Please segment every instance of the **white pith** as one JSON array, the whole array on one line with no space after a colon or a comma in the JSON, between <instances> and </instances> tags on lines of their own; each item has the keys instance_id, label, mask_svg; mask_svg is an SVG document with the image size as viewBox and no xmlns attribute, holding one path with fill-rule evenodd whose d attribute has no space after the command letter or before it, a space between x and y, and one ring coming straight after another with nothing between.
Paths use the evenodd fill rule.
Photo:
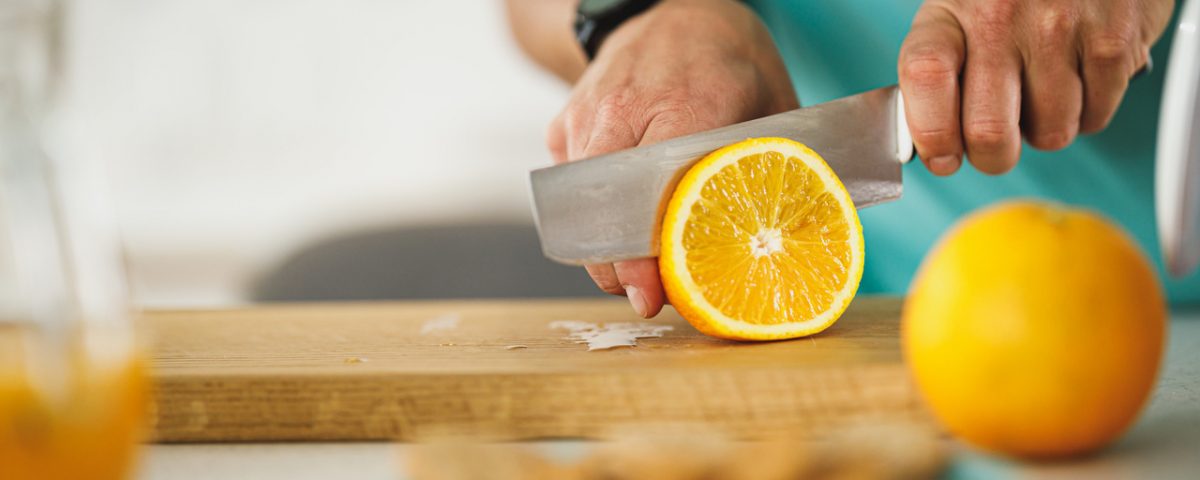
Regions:
<instances>
[{"instance_id":1,"label":"white pith","mask_svg":"<svg viewBox=\"0 0 1200 480\"><path fill-rule=\"evenodd\" d=\"M783 251L783 241L782 232L777 228L763 228L750 239L750 249L753 255L757 258L769 255Z\"/></svg>"}]
</instances>

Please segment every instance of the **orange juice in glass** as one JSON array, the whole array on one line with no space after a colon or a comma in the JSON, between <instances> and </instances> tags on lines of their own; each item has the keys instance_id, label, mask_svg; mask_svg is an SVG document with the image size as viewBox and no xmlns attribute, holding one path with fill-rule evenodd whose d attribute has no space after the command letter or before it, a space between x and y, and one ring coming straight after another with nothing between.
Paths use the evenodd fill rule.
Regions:
<instances>
[{"instance_id":1,"label":"orange juice in glass","mask_svg":"<svg viewBox=\"0 0 1200 480\"><path fill-rule=\"evenodd\" d=\"M51 67L60 64L54 48L63 43L54 38L61 30L62 0L0 0L0 480L118 479L131 477L148 409L146 363L135 343L115 225L104 184L101 166L87 163L55 164L45 153L42 124L51 111L46 107L54 94Z\"/></svg>"},{"instance_id":2,"label":"orange juice in glass","mask_svg":"<svg viewBox=\"0 0 1200 480\"><path fill-rule=\"evenodd\" d=\"M66 334L74 338L46 338L49 334L18 325L0 324L0 478L8 480L31 479L121 479L129 476L146 414L148 390L143 362L116 339L85 339L79 337L102 334L85 332ZM96 342L110 343L106 345L87 345Z\"/></svg>"},{"instance_id":3,"label":"orange juice in glass","mask_svg":"<svg viewBox=\"0 0 1200 480\"><path fill-rule=\"evenodd\" d=\"M71 254L79 249L59 240L65 237L54 219L61 216L43 210L46 196L22 193L6 178L0 188L0 480L117 479L130 477L148 406L146 364L134 339L129 316L123 307L107 310L95 307L119 307L123 296L110 296L120 281L105 283L107 294L88 291L83 273L97 271L95 260ZM99 236L82 236L92 248ZM14 203L24 211L14 213Z\"/></svg>"},{"instance_id":4,"label":"orange juice in glass","mask_svg":"<svg viewBox=\"0 0 1200 480\"><path fill-rule=\"evenodd\" d=\"M0 141L0 480L115 479L128 478L149 405L146 366L135 341L116 254L101 254L117 244L66 208L60 208L49 182L48 163L33 157L4 156L4 143Z\"/></svg>"},{"instance_id":5,"label":"orange juice in glass","mask_svg":"<svg viewBox=\"0 0 1200 480\"><path fill-rule=\"evenodd\" d=\"M149 405L146 366L137 346L121 287L120 269L101 267L104 255L92 255L104 241L95 229L74 229L83 245L65 241L69 215L60 213L50 189L41 184L44 172L24 172L18 180L13 179L14 163L18 163L11 156L0 161L0 179L0 480L117 479L129 477ZM25 164L15 168L37 170L41 166Z\"/></svg>"}]
</instances>

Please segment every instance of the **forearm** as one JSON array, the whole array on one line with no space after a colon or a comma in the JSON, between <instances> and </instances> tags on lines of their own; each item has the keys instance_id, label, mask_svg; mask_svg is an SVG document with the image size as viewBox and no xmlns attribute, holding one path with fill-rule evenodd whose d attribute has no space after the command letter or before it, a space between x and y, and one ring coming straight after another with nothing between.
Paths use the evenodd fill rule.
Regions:
<instances>
[{"instance_id":1,"label":"forearm","mask_svg":"<svg viewBox=\"0 0 1200 480\"><path fill-rule=\"evenodd\" d=\"M572 26L577 0L505 0L509 25L518 44L533 60L544 68L570 83L574 83L582 73L587 64L584 54L573 36Z\"/></svg>"}]
</instances>

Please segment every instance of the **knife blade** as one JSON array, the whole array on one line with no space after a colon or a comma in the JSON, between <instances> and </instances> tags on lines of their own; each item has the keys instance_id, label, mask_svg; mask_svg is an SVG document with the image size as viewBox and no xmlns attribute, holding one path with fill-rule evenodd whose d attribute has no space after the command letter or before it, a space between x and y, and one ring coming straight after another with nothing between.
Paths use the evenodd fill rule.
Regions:
<instances>
[{"instance_id":1,"label":"knife blade","mask_svg":"<svg viewBox=\"0 0 1200 480\"><path fill-rule=\"evenodd\" d=\"M901 166L913 156L912 142L904 116L903 99L895 85L820 104L669 140L532 171L530 182L534 216L543 252L548 258L564 264L582 265L658 256L662 214L677 182L692 164L708 153L732 143L754 137L784 137L804 143L821 155L842 180L858 209L898 199L902 192Z\"/></svg>"}]
</instances>

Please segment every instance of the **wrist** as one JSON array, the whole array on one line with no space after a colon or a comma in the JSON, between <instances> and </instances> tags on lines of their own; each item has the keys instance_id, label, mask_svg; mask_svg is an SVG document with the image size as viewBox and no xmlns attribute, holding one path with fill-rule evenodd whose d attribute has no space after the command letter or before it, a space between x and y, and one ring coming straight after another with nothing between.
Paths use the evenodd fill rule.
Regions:
<instances>
[{"instance_id":1,"label":"wrist","mask_svg":"<svg viewBox=\"0 0 1200 480\"><path fill-rule=\"evenodd\" d=\"M622 24L652 8L662 0L573 0L575 4L574 29L575 42L588 61L594 59L600 44L604 41L605 37Z\"/></svg>"},{"instance_id":2,"label":"wrist","mask_svg":"<svg viewBox=\"0 0 1200 480\"><path fill-rule=\"evenodd\" d=\"M756 47L765 39L773 48L773 44L761 20L753 10L738 0L662 0L655 5L638 15L627 20L612 30L603 40L596 53L597 59L607 52L622 50L643 41L676 42L683 48L692 49L715 45L723 47L745 57L752 58L758 54Z\"/></svg>"}]
</instances>

